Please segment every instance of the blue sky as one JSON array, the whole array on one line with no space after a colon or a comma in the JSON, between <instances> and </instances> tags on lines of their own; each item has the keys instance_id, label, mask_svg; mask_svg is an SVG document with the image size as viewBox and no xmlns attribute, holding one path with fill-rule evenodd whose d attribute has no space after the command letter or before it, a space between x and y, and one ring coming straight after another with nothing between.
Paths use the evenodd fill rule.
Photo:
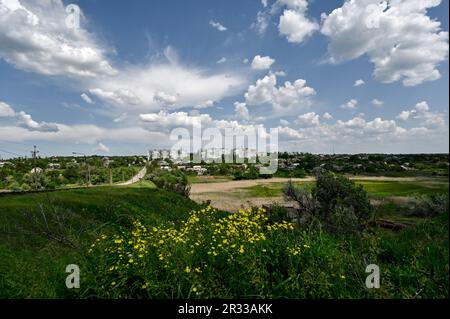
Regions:
<instances>
[{"instance_id":1,"label":"blue sky","mask_svg":"<svg viewBox=\"0 0 450 319\"><path fill-rule=\"evenodd\" d=\"M380 152L393 153L448 152L448 1L393 0L385 3L368 0L357 1L285 0L259 1L154 1L50 1L0 0L0 149L26 155L35 143L44 155L69 154L74 151L96 154L144 154L148 148L172 146L169 136L171 129L201 122L203 127L279 128L279 149L329 154L333 146L338 153ZM75 3L81 11L80 27L72 28L66 24L67 13L65 7ZM0 158L12 155L0 150ZM357 80L364 84L355 86Z\"/></svg>"}]
</instances>

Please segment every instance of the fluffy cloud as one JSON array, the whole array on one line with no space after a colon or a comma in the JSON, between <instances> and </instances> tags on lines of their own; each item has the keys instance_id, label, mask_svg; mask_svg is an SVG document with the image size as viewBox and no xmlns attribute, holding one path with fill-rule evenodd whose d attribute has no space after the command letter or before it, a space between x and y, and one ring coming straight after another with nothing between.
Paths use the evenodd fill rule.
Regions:
<instances>
[{"instance_id":1,"label":"fluffy cloud","mask_svg":"<svg viewBox=\"0 0 450 319\"><path fill-rule=\"evenodd\" d=\"M89 89L90 93L100 99L112 104L121 105L136 105L140 103L140 99L136 96L134 92L128 89L120 88L116 90L112 91L107 91L99 88Z\"/></svg>"},{"instance_id":2,"label":"fluffy cloud","mask_svg":"<svg viewBox=\"0 0 450 319\"><path fill-rule=\"evenodd\" d=\"M178 127L191 127L196 126L207 125L212 122L212 118L207 114L196 115L192 116L185 112L179 112L169 113L165 111L161 111L157 113L140 114L140 119L144 122L152 125L152 127L157 127L161 129L173 128Z\"/></svg>"},{"instance_id":3,"label":"fluffy cloud","mask_svg":"<svg viewBox=\"0 0 450 319\"><path fill-rule=\"evenodd\" d=\"M87 103L90 104L94 104L94 103L90 97L85 93L83 93L79 96Z\"/></svg>"},{"instance_id":4,"label":"fluffy cloud","mask_svg":"<svg viewBox=\"0 0 450 319\"><path fill-rule=\"evenodd\" d=\"M427 16L427 9L440 5L441 0L428 0L388 1L368 0L354 1L346 0L343 6L332 11L329 15L323 14L322 18L323 22L321 32L330 38L329 48L330 61L334 63L354 59L366 54L374 65L374 77L383 83L390 83L401 80L405 86L413 86L428 81L432 81L440 78L440 74L437 68L438 64L448 58L448 32L442 31L440 22Z\"/></svg>"},{"instance_id":5,"label":"fluffy cloud","mask_svg":"<svg viewBox=\"0 0 450 319\"><path fill-rule=\"evenodd\" d=\"M225 97L233 95L241 88L245 80L242 76L230 72L212 73L206 70L184 66L172 59L171 63L159 63L146 66L132 66L122 70L118 75L102 79L102 81L94 81L87 86L91 86L89 92L101 100L129 113L139 113L143 111L155 111L160 109L162 103L175 109L184 107L201 105L208 101L219 101Z\"/></svg>"},{"instance_id":6,"label":"fluffy cloud","mask_svg":"<svg viewBox=\"0 0 450 319\"><path fill-rule=\"evenodd\" d=\"M235 105L235 112L238 118L241 119L247 120L250 118L248 108L247 108L245 103L235 102L234 107Z\"/></svg>"},{"instance_id":7,"label":"fluffy cloud","mask_svg":"<svg viewBox=\"0 0 450 319\"><path fill-rule=\"evenodd\" d=\"M403 111L397 116L397 120L398 119L402 121L407 121L409 119L410 115L411 112L409 111Z\"/></svg>"},{"instance_id":8,"label":"fluffy cloud","mask_svg":"<svg viewBox=\"0 0 450 319\"><path fill-rule=\"evenodd\" d=\"M186 129L199 128L205 129L210 128L216 128L221 130L229 128L230 129L236 129L240 130L264 128L263 124L243 124L235 120L233 121L218 119L214 119L208 114L189 114L185 112L174 112L170 113L165 111L161 111L157 113L151 113L141 114L140 118L145 128L152 130L158 129L156 130L168 133L175 128L188 128ZM236 109L245 112L245 103L235 103Z\"/></svg>"},{"instance_id":9,"label":"fluffy cloud","mask_svg":"<svg viewBox=\"0 0 450 319\"><path fill-rule=\"evenodd\" d=\"M195 106L194 105L194 109L199 109L208 108L214 106L214 101L210 100L206 100L208 101L205 101Z\"/></svg>"},{"instance_id":10,"label":"fluffy cloud","mask_svg":"<svg viewBox=\"0 0 450 319\"><path fill-rule=\"evenodd\" d=\"M172 107L177 108L197 105L209 100L218 101L227 96L234 94L244 82L243 76L230 71L218 73L190 66L186 67L181 64L175 50L169 46L163 51L167 62L154 59L148 65L127 65L120 68L114 68L107 58L106 52L115 53L114 49L101 45L99 39L84 29L82 23L80 28L70 28L66 26L67 13L61 0L43 1L28 1L23 4L17 0L2 0L0 4L0 57L19 69L52 76L64 76L76 79L79 89L112 106L120 108L121 113L125 107L130 114L160 109L161 102L158 98L158 91L176 98L176 102L166 101ZM81 11L81 22L85 21ZM112 109L111 113L119 113Z\"/></svg>"},{"instance_id":11,"label":"fluffy cloud","mask_svg":"<svg viewBox=\"0 0 450 319\"><path fill-rule=\"evenodd\" d=\"M275 74L270 74L261 79L258 79L254 85L250 85L245 95L246 103L249 105L271 104L275 109L295 107L298 108L304 108L310 106L310 97L316 94L315 90L313 88L306 86L306 81L302 79L298 79L293 83L286 81L284 86L276 87L277 79Z\"/></svg>"},{"instance_id":12,"label":"fluffy cloud","mask_svg":"<svg viewBox=\"0 0 450 319\"><path fill-rule=\"evenodd\" d=\"M222 32L227 30L227 28L220 23L212 20L211 19L209 23L213 28L217 29L217 30Z\"/></svg>"},{"instance_id":13,"label":"fluffy cloud","mask_svg":"<svg viewBox=\"0 0 450 319\"><path fill-rule=\"evenodd\" d=\"M295 150L299 149L322 152L329 149L331 144L339 145L339 151L358 152L371 149L363 147L370 145L380 145L385 152L388 147L393 151L398 150L398 145L416 145L419 140L427 145L427 150L440 150L443 146L441 139L439 144L434 143L438 137L448 136L448 126L438 120L444 121L444 117L438 113L432 112L426 102L421 102L409 111L410 115L408 119L413 125L408 127L398 126L395 120L385 119L378 117L371 120L365 120L361 114L349 120L339 120L334 123L321 123L317 114L313 112L306 113L298 117L295 121L299 128L291 128L288 121L280 121L279 131L280 147ZM200 126L204 129L211 127L222 129L231 128L242 130L260 128L265 129L262 124L253 125L240 123L236 121L221 120L213 119L209 114L191 114L183 112L175 112L171 113L162 111L158 113L141 114L142 126L106 128L93 125L71 125L57 124L58 131L54 132L24 128L24 125L18 126L0 126L0 138L5 141L33 141L37 140L54 142L99 145L108 141L115 142L140 143L162 147L170 147L174 142L169 140L170 129L177 127L191 128ZM434 118L436 125L429 125Z\"/></svg>"},{"instance_id":14,"label":"fluffy cloud","mask_svg":"<svg viewBox=\"0 0 450 319\"><path fill-rule=\"evenodd\" d=\"M375 106L379 107L385 104L384 103L384 102L375 98L376 99L374 99L370 102Z\"/></svg>"},{"instance_id":15,"label":"fluffy cloud","mask_svg":"<svg viewBox=\"0 0 450 319\"><path fill-rule=\"evenodd\" d=\"M14 120L16 121L18 126L22 127L30 131L51 132L56 132L59 130L58 125L54 123L38 122L34 121L30 115L22 111L16 112L12 107L5 103L0 101L0 118L2 117Z\"/></svg>"},{"instance_id":16,"label":"fluffy cloud","mask_svg":"<svg viewBox=\"0 0 450 319\"><path fill-rule=\"evenodd\" d=\"M106 75L112 75L117 72L106 58L105 49L99 46L97 39L83 28L68 27L66 20L68 15L61 0L47 1L28 1L25 5L18 0L0 1L0 52L0 57L17 68L23 70L48 75L62 75L74 78L82 78Z\"/></svg>"},{"instance_id":17,"label":"fluffy cloud","mask_svg":"<svg viewBox=\"0 0 450 319\"><path fill-rule=\"evenodd\" d=\"M365 81L361 79L359 79L355 81L354 86L356 87L361 86L365 84Z\"/></svg>"},{"instance_id":18,"label":"fluffy cloud","mask_svg":"<svg viewBox=\"0 0 450 319\"><path fill-rule=\"evenodd\" d=\"M333 117L330 113L326 112L321 116L326 120L330 120L334 118Z\"/></svg>"},{"instance_id":19,"label":"fluffy cloud","mask_svg":"<svg viewBox=\"0 0 450 319\"><path fill-rule=\"evenodd\" d=\"M15 116L15 112L9 105L5 103L0 101L0 118L3 117L11 117Z\"/></svg>"},{"instance_id":20,"label":"fluffy cloud","mask_svg":"<svg viewBox=\"0 0 450 319\"><path fill-rule=\"evenodd\" d=\"M314 112L310 112L299 116L298 117L296 121L296 125L297 124L301 127L311 127L316 126L320 124L319 115L318 115Z\"/></svg>"},{"instance_id":21,"label":"fluffy cloud","mask_svg":"<svg viewBox=\"0 0 450 319\"><path fill-rule=\"evenodd\" d=\"M34 121L30 115L22 111L16 114L16 115L18 119L18 125L31 131L50 132L55 132L59 131L58 125L54 123L38 122Z\"/></svg>"},{"instance_id":22,"label":"fluffy cloud","mask_svg":"<svg viewBox=\"0 0 450 319\"><path fill-rule=\"evenodd\" d=\"M259 70L263 70L270 69L271 65L276 61L269 56L264 56L256 55L253 60L251 65L252 69Z\"/></svg>"},{"instance_id":23,"label":"fluffy cloud","mask_svg":"<svg viewBox=\"0 0 450 319\"><path fill-rule=\"evenodd\" d=\"M429 105L425 100L416 104L413 109L403 111L396 117L401 121L405 122L410 120L420 124L421 125L428 128L434 128L441 127L445 126L445 122L444 115L440 113L436 112L429 111Z\"/></svg>"},{"instance_id":24,"label":"fluffy cloud","mask_svg":"<svg viewBox=\"0 0 450 319\"><path fill-rule=\"evenodd\" d=\"M304 138L304 134L303 133L299 131L286 126L281 127L280 125L278 128L278 132L280 136L285 138L289 140L292 139L302 139Z\"/></svg>"},{"instance_id":25,"label":"fluffy cloud","mask_svg":"<svg viewBox=\"0 0 450 319\"><path fill-rule=\"evenodd\" d=\"M154 99L154 101L162 103L164 105L173 105L175 104L177 100L176 96L171 95L164 92L159 91L157 92L156 92L153 99Z\"/></svg>"},{"instance_id":26,"label":"fluffy cloud","mask_svg":"<svg viewBox=\"0 0 450 319\"><path fill-rule=\"evenodd\" d=\"M358 101L356 99L352 99L345 103L346 104L341 105L341 108L349 110L355 110L358 106Z\"/></svg>"},{"instance_id":27,"label":"fluffy cloud","mask_svg":"<svg viewBox=\"0 0 450 319\"><path fill-rule=\"evenodd\" d=\"M294 43L300 43L319 29L319 25L316 22L309 19L305 16L308 4L306 0L279 0L279 3L287 6L287 8L280 17L279 23L278 27L280 35L286 36L287 40Z\"/></svg>"}]
</instances>

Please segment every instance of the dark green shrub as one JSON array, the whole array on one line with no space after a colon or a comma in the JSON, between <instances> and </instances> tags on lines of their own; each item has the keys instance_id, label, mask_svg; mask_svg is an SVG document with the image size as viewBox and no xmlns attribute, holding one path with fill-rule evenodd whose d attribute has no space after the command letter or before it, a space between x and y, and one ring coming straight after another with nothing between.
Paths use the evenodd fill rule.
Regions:
<instances>
[{"instance_id":1,"label":"dark green shrub","mask_svg":"<svg viewBox=\"0 0 450 319\"><path fill-rule=\"evenodd\" d=\"M157 169L149 174L149 178L156 186L160 188L178 193L184 196L189 197L190 191L190 185L187 176L182 172L178 170L167 171L159 169Z\"/></svg>"},{"instance_id":2,"label":"dark green shrub","mask_svg":"<svg viewBox=\"0 0 450 319\"><path fill-rule=\"evenodd\" d=\"M363 228L372 215L372 206L366 192L361 185L357 185L352 181L345 177L321 170L315 172L317 181L315 186L311 191L305 188L296 187L290 180L283 190L283 193L286 199L294 201L298 204L297 215L297 219L300 224L313 220L319 220L330 232L337 233L348 233L355 232Z\"/></svg>"},{"instance_id":3,"label":"dark green shrub","mask_svg":"<svg viewBox=\"0 0 450 319\"><path fill-rule=\"evenodd\" d=\"M444 213L449 214L449 194L433 194L431 195L419 195L414 198L408 205L407 210L407 214L417 216L426 217L435 216Z\"/></svg>"}]
</instances>

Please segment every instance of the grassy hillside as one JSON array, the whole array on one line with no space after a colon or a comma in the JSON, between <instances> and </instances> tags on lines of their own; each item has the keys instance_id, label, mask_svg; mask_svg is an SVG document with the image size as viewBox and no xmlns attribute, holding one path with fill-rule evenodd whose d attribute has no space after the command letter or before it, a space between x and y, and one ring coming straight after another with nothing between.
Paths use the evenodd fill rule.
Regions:
<instances>
[{"instance_id":1,"label":"grassy hillside","mask_svg":"<svg viewBox=\"0 0 450 319\"><path fill-rule=\"evenodd\" d=\"M397 232L372 226L360 235L332 235L317 229L285 229L281 226L265 228L263 219L252 215L229 218L225 212L205 213L198 204L182 196L155 188L152 183L147 182L126 187L101 187L37 193L0 195L0 298L232 298L236 297L287 298L448 298L448 214L441 214L433 218L415 217L415 222L402 231ZM370 263L378 264L381 270L381 289L366 290L365 285L365 266ZM68 264L77 264L81 270L81 289L67 289L65 285L66 274L65 269ZM373 187L370 194L381 197L385 192L417 193L417 187L408 186L385 190L386 184L371 181L366 187ZM392 202L392 215L406 218ZM445 187L439 184L436 189L430 186L434 192L444 191ZM137 220L143 231L135 232ZM238 235L225 231L234 228ZM151 245L143 248L143 239ZM427 186L422 185L420 189L427 193ZM270 191L263 190L265 196L270 196ZM100 238L105 238L104 242L96 242ZM111 271L112 266L121 268ZM130 250L134 255L128 259Z\"/></svg>"},{"instance_id":2,"label":"grassy hillside","mask_svg":"<svg viewBox=\"0 0 450 319\"><path fill-rule=\"evenodd\" d=\"M129 228L135 218L143 221L147 224L158 224L177 221L186 217L190 210L197 209L198 205L190 200L179 195L154 188L151 183L134 185L133 187L101 187L30 194L4 194L0 196L0 298L25 298L32 297L49 298L74 296L65 286L65 267L69 264L78 264L82 270L86 262L86 248L100 234ZM87 292L82 290L74 293L85 296ZM81 274L82 282L89 279Z\"/></svg>"}]
</instances>

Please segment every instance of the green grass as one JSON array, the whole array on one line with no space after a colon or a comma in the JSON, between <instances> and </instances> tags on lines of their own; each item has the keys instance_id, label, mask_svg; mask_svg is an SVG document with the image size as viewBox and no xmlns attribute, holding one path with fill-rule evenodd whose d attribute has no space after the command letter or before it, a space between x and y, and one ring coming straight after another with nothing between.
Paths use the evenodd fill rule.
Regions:
<instances>
[{"instance_id":1,"label":"green grass","mask_svg":"<svg viewBox=\"0 0 450 319\"><path fill-rule=\"evenodd\" d=\"M400 181L357 181L357 183L362 185L370 195L375 197L398 196L410 196L416 194L426 195L430 194L439 193L444 193L448 192L449 186L449 182L443 182L435 181L437 182L423 181L406 182Z\"/></svg>"},{"instance_id":2,"label":"green grass","mask_svg":"<svg viewBox=\"0 0 450 319\"><path fill-rule=\"evenodd\" d=\"M225 182L233 180L233 177L231 176L202 176L192 175L188 175L188 179L189 183L193 184L198 183L210 183Z\"/></svg>"},{"instance_id":3,"label":"green grass","mask_svg":"<svg viewBox=\"0 0 450 319\"><path fill-rule=\"evenodd\" d=\"M193 284L202 283L202 297L230 297L351 298L448 298L448 275L449 271L448 248L448 214L432 218L416 218L410 227L398 233L373 227L362 236L335 236L319 231L295 230L288 235L274 236L235 262L224 260L209 261L212 268L197 277L192 272L189 277L182 270L192 262L202 263L203 250L199 250L199 259L188 260L184 251L177 251L179 264L175 265L182 271L171 277L159 268L157 258L144 270L156 278L150 296L180 297L195 297L190 291ZM86 256L92 242L101 234L128 233L134 220L139 220L148 227L164 225L177 228L187 219L190 211L199 209L199 205L182 196L158 189L149 181L128 186L114 187L109 186L24 194L0 194L0 298L84 298L105 296L98 280L100 275L94 271L100 256ZM418 193L425 194L448 191L448 182L420 181L411 182L388 182L360 181L373 197L379 197L383 201L390 196L408 196ZM257 186L236 192L243 196L268 197L281 195L282 183ZM382 289L370 291L364 288L365 267L369 263L380 265ZM78 264L81 270L81 290L70 290L65 287L65 267L69 264ZM286 255L286 248L307 243L311 248L294 260ZM394 221L412 221L398 213L398 206L391 202L385 202L386 208ZM135 297L135 291L125 290L119 296ZM302 183L310 188L314 183ZM345 274L345 280L339 278Z\"/></svg>"},{"instance_id":4,"label":"green grass","mask_svg":"<svg viewBox=\"0 0 450 319\"><path fill-rule=\"evenodd\" d=\"M142 181L130 185L124 186L122 187L131 188L140 188L153 189L157 188L155 184L151 181L147 180L142 180Z\"/></svg>"},{"instance_id":5,"label":"green grass","mask_svg":"<svg viewBox=\"0 0 450 319\"><path fill-rule=\"evenodd\" d=\"M435 180L421 180L409 182L401 181L378 181L356 180L356 184L361 184L371 197L407 196L412 196L416 194L427 195L437 193L447 193L449 189L449 184L448 180L437 179ZM249 197L278 197L282 196L282 190L285 184L286 183L272 183L264 185L258 185L246 188L239 189L239 192L244 192ZM311 188L314 184L314 182L296 182L295 185Z\"/></svg>"},{"instance_id":6,"label":"green grass","mask_svg":"<svg viewBox=\"0 0 450 319\"><path fill-rule=\"evenodd\" d=\"M100 233L129 228L135 219L143 220L147 224L177 223L188 214L190 210L196 209L200 206L192 201L179 195L154 188L151 184L145 183L127 187L99 187L71 190L61 190L47 193L9 194L0 194L0 298L53 298L76 297L86 291L65 289L65 266L72 263L79 265L81 269L87 269L86 249ZM86 283L87 277L82 277L82 283ZM49 225L48 229L44 226L46 221Z\"/></svg>"}]
</instances>

